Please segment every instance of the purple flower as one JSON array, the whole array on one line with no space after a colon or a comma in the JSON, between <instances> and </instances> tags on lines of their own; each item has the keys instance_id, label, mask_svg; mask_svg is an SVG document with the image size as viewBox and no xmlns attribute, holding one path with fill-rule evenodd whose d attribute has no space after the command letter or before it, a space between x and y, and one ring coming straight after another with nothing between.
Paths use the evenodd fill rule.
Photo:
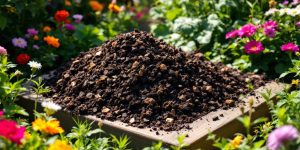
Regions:
<instances>
[{"instance_id":1,"label":"purple flower","mask_svg":"<svg viewBox=\"0 0 300 150\"><path fill-rule=\"evenodd\" d=\"M12 40L12 44L16 47L23 48L27 47L27 43L25 39L20 37L16 37L18 38L13 38Z\"/></svg>"},{"instance_id":2,"label":"purple flower","mask_svg":"<svg viewBox=\"0 0 300 150\"><path fill-rule=\"evenodd\" d=\"M33 28L29 28L28 30L27 28L27 33L31 36L37 35L38 33L38 31L37 30Z\"/></svg>"},{"instance_id":3,"label":"purple flower","mask_svg":"<svg viewBox=\"0 0 300 150\"><path fill-rule=\"evenodd\" d=\"M232 38L236 38L239 34L239 30L233 30L229 32L228 32L225 37L227 39Z\"/></svg>"},{"instance_id":4,"label":"purple flower","mask_svg":"<svg viewBox=\"0 0 300 150\"><path fill-rule=\"evenodd\" d=\"M300 27L300 21L295 24L297 27Z\"/></svg>"},{"instance_id":5,"label":"purple flower","mask_svg":"<svg viewBox=\"0 0 300 150\"><path fill-rule=\"evenodd\" d=\"M76 30L75 29L75 27L71 24L66 24L64 25L65 29L66 29L70 31Z\"/></svg>"},{"instance_id":6,"label":"purple flower","mask_svg":"<svg viewBox=\"0 0 300 150\"><path fill-rule=\"evenodd\" d=\"M300 3L300 0L292 0L294 1L290 4L295 5L296 5Z\"/></svg>"},{"instance_id":7,"label":"purple flower","mask_svg":"<svg viewBox=\"0 0 300 150\"><path fill-rule=\"evenodd\" d=\"M259 54L262 50L263 52L264 48L261 42L253 40L254 41L251 41L245 44L244 48L246 53L249 54Z\"/></svg>"},{"instance_id":8,"label":"purple flower","mask_svg":"<svg viewBox=\"0 0 300 150\"><path fill-rule=\"evenodd\" d=\"M277 26L277 22L273 21L269 21L265 22L262 26L264 29L264 34L268 36L269 38L273 38L275 35L276 29L278 25Z\"/></svg>"},{"instance_id":9,"label":"purple flower","mask_svg":"<svg viewBox=\"0 0 300 150\"><path fill-rule=\"evenodd\" d=\"M39 48L39 46L37 45L33 45L33 49L34 49L38 50Z\"/></svg>"},{"instance_id":10,"label":"purple flower","mask_svg":"<svg viewBox=\"0 0 300 150\"><path fill-rule=\"evenodd\" d=\"M299 47L295 44L291 42L290 42L288 43L287 43L281 46L281 50L284 51L288 51L295 52L299 51Z\"/></svg>"},{"instance_id":11,"label":"purple flower","mask_svg":"<svg viewBox=\"0 0 300 150\"><path fill-rule=\"evenodd\" d=\"M7 51L4 47L0 46L0 55L7 55Z\"/></svg>"},{"instance_id":12,"label":"purple flower","mask_svg":"<svg viewBox=\"0 0 300 150\"><path fill-rule=\"evenodd\" d=\"M267 146L269 150L276 150L280 149L280 148L285 142L297 139L299 136L299 134L296 128L290 125L285 125L276 129L270 133L268 138L267 141Z\"/></svg>"},{"instance_id":13,"label":"purple flower","mask_svg":"<svg viewBox=\"0 0 300 150\"><path fill-rule=\"evenodd\" d=\"M289 1L287 0L285 0L281 3L284 5L288 5L289 3Z\"/></svg>"},{"instance_id":14,"label":"purple flower","mask_svg":"<svg viewBox=\"0 0 300 150\"><path fill-rule=\"evenodd\" d=\"M75 21L75 23L80 23L83 18L84 17L80 14L75 14L72 16Z\"/></svg>"},{"instance_id":15,"label":"purple flower","mask_svg":"<svg viewBox=\"0 0 300 150\"><path fill-rule=\"evenodd\" d=\"M247 24L243 26L242 26L240 30L239 31L239 36L244 37L249 37L253 35L256 31L257 27L255 25L251 24Z\"/></svg>"}]
</instances>

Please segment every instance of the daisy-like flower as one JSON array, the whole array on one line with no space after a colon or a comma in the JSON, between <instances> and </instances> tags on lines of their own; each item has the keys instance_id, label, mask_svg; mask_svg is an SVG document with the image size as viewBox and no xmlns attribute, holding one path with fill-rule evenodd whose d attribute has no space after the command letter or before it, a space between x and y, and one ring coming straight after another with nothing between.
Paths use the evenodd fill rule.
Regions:
<instances>
[{"instance_id":1,"label":"daisy-like flower","mask_svg":"<svg viewBox=\"0 0 300 150\"><path fill-rule=\"evenodd\" d=\"M265 12L265 16L269 16L274 14L279 11L277 10L279 9L273 8L269 9L269 10Z\"/></svg>"},{"instance_id":2,"label":"daisy-like flower","mask_svg":"<svg viewBox=\"0 0 300 150\"><path fill-rule=\"evenodd\" d=\"M288 13L289 10L290 12L290 9L288 8L283 8L285 9L280 9L279 11L279 15L282 16Z\"/></svg>"},{"instance_id":3,"label":"daisy-like flower","mask_svg":"<svg viewBox=\"0 0 300 150\"><path fill-rule=\"evenodd\" d=\"M51 115L55 113L57 111L61 109L61 106L60 106L56 104L51 101L46 101L48 102L42 102L42 107L44 107L45 112L49 115Z\"/></svg>"},{"instance_id":4,"label":"daisy-like flower","mask_svg":"<svg viewBox=\"0 0 300 150\"><path fill-rule=\"evenodd\" d=\"M249 54L259 54L262 50L263 52L264 48L261 42L253 40L254 41L251 41L247 43L246 44L244 47L246 53Z\"/></svg>"},{"instance_id":5,"label":"daisy-like flower","mask_svg":"<svg viewBox=\"0 0 300 150\"><path fill-rule=\"evenodd\" d=\"M290 42L288 43L287 43L281 46L281 50L284 51L298 52L299 50L299 49L298 45L295 44L291 42Z\"/></svg>"},{"instance_id":6,"label":"daisy-like flower","mask_svg":"<svg viewBox=\"0 0 300 150\"><path fill-rule=\"evenodd\" d=\"M20 76L24 74L20 71L18 70L16 70L14 74L16 76Z\"/></svg>"},{"instance_id":7,"label":"daisy-like flower","mask_svg":"<svg viewBox=\"0 0 300 150\"><path fill-rule=\"evenodd\" d=\"M27 43L25 39L20 37L16 37L18 38L13 38L12 40L12 44L16 47L22 48L26 48L27 47Z\"/></svg>"},{"instance_id":8,"label":"daisy-like flower","mask_svg":"<svg viewBox=\"0 0 300 150\"><path fill-rule=\"evenodd\" d=\"M35 61L29 61L28 65L32 68L34 69L38 69L38 70L42 68L42 65L39 63Z\"/></svg>"},{"instance_id":9,"label":"daisy-like flower","mask_svg":"<svg viewBox=\"0 0 300 150\"><path fill-rule=\"evenodd\" d=\"M299 136L299 134L296 128L290 125L284 125L286 126L282 126L276 129L270 133L268 138L267 141L267 146L269 150L278 150L282 147L284 143L297 139Z\"/></svg>"},{"instance_id":10,"label":"daisy-like flower","mask_svg":"<svg viewBox=\"0 0 300 150\"><path fill-rule=\"evenodd\" d=\"M242 26L239 31L239 36L244 37L249 37L253 35L256 31L257 29L255 25L251 24L247 24L243 26Z\"/></svg>"},{"instance_id":11,"label":"daisy-like flower","mask_svg":"<svg viewBox=\"0 0 300 150\"><path fill-rule=\"evenodd\" d=\"M300 9L289 9L287 13L289 15L294 17L300 14Z\"/></svg>"},{"instance_id":12,"label":"daisy-like flower","mask_svg":"<svg viewBox=\"0 0 300 150\"><path fill-rule=\"evenodd\" d=\"M80 14L75 14L72 16L75 21L75 23L80 23L83 18L84 17Z\"/></svg>"}]
</instances>

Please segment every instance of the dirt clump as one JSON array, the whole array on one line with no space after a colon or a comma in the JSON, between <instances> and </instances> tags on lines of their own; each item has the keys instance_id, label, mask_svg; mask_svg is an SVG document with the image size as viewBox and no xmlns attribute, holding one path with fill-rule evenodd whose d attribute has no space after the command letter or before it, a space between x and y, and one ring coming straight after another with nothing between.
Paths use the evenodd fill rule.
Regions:
<instances>
[{"instance_id":1,"label":"dirt clump","mask_svg":"<svg viewBox=\"0 0 300 150\"><path fill-rule=\"evenodd\" d=\"M227 109L234 106L238 103L239 96L249 93L250 89L246 86L251 84L256 88L265 84L261 76L250 74L244 74L236 70L230 68L220 63L215 64L208 61L205 61L201 53L187 54L173 47L145 32L139 31L134 31L129 33L121 34L114 39L105 43L99 47L93 48L89 51L81 54L67 67L53 86L53 90L50 94L56 103L60 104L64 108L76 114L86 114L95 115L103 119L114 120L119 120L132 126L142 128L149 127L153 130L161 130L170 131L179 130L183 128L189 128L188 124L208 113L220 109Z\"/></svg>"}]
</instances>

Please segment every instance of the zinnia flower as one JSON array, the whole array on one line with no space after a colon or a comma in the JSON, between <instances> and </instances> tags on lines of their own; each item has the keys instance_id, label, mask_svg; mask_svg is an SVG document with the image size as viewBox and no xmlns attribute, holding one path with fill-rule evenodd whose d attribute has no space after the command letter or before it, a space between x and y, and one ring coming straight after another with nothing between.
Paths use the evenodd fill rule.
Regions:
<instances>
[{"instance_id":1,"label":"zinnia flower","mask_svg":"<svg viewBox=\"0 0 300 150\"><path fill-rule=\"evenodd\" d=\"M30 59L30 56L29 55L24 53L20 53L16 58L16 63L22 65L23 65L27 64Z\"/></svg>"},{"instance_id":2,"label":"zinnia flower","mask_svg":"<svg viewBox=\"0 0 300 150\"><path fill-rule=\"evenodd\" d=\"M242 26L240 30L239 31L239 36L244 37L249 37L253 35L256 31L256 29L257 29L255 25L251 24L247 24L243 26Z\"/></svg>"},{"instance_id":3,"label":"zinnia flower","mask_svg":"<svg viewBox=\"0 0 300 150\"><path fill-rule=\"evenodd\" d=\"M7 55L7 51L4 47L0 46L0 55Z\"/></svg>"},{"instance_id":4,"label":"zinnia flower","mask_svg":"<svg viewBox=\"0 0 300 150\"><path fill-rule=\"evenodd\" d=\"M239 34L239 30L233 30L231 31L226 34L226 39L232 38L236 38Z\"/></svg>"},{"instance_id":5,"label":"zinnia flower","mask_svg":"<svg viewBox=\"0 0 300 150\"><path fill-rule=\"evenodd\" d=\"M235 149L241 144L243 137L241 135L236 136L230 143L230 147L233 149Z\"/></svg>"},{"instance_id":6,"label":"zinnia flower","mask_svg":"<svg viewBox=\"0 0 300 150\"><path fill-rule=\"evenodd\" d=\"M69 12L65 10L60 10L56 12L54 18L55 16L55 20L58 22L62 22L66 20L69 15Z\"/></svg>"},{"instance_id":7,"label":"zinnia flower","mask_svg":"<svg viewBox=\"0 0 300 150\"><path fill-rule=\"evenodd\" d=\"M26 128L22 126L19 126L15 121L3 119L1 120L0 121L0 136L1 136L17 144L21 144L21 140L23 139Z\"/></svg>"},{"instance_id":8,"label":"zinnia flower","mask_svg":"<svg viewBox=\"0 0 300 150\"><path fill-rule=\"evenodd\" d=\"M32 121L32 126L34 130L43 132L48 134L55 135L53 134L58 134L64 132L63 128L60 127L59 122L58 120L54 119L47 121L43 120L45 119L37 118L33 123Z\"/></svg>"},{"instance_id":9,"label":"zinnia flower","mask_svg":"<svg viewBox=\"0 0 300 150\"><path fill-rule=\"evenodd\" d=\"M274 8L273 8L269 9L269 10L265 12L265 16L273 15L274 13L278 12L278 9Z\"/></svg>"},{"instance_id":10,"label":"zinnia flower","mask_svg":"<svg viewBox=\"0 0 300 150\"><path fill-rule=\"evenodd\" d=\"M46 102L42 102L42 107L44 107L45 111L48 115L52 115L53 114L57 111L61 109L61 106L58 105L50 101Z\"/></svg>"},{"instance_id":11,"label":"zinnia flower","mask_svg":"<svg viewBox=\"0 0 300 150\"><path fill-rule=\"evenodd\" d=\"M75 27L71 24L66 24L64 25L65 29L66 29L70 31L74 31L75 29Z\"/></svg>"},{"instance_id":12,"label":"zinnia flower","mask_svg":"<svg viewBox=\"0 0 300 150\"><path fill-rule=\"evenodd\" d=\"M4 114L4 111L2 110L0 110L0 116L1 118Z\"/></svg>"},{"instance_id":13,"label":"zinnia flower","mask_svg":"<svg viewBox=\"0 0 300 150\"><path fill-rule=\"evenodd\" d=\"M109 10L113 12L118 13L122 10L121 9L117 4L111 3L110 2L108 9L109 7Z\"/></svg>"},{"instance_id":14,"label":"zinnia flower","mask_svg":"<svg viewBox=\"0 0 300 150\"><path fill-rule=\"evenodd\" d=\"M13 37L12 42L15 47L23 48L27 47L27 43L25 39L20 37L16 38L14 38Z\"/></svg>"},{"instance_id":15,"label":"zinnia flower","mask_svg":"<svg viewBox=\"0 0 300 150\"><path fill-rule=\"evenodd\" d=\"M300 22L297 22L296 25L298 27L300 27Z\"/></svg>"},{"instance_id":16,"label":"zinnia flower","mask_svg":"<svg viewBox=\"0 0 300 150\"><path fill-rule=\"evenodd\" d=\"M93 1L95 0L91 1L90 0L89 4L93 11L102 11L104 7L105 6L97 1Z\"/></svg>"},{"instance_id":17,"label":"zinnia flower","mask_svg":"<svg viewBox=\"0 0 300 150\"><path fill-rule=\"evenodd\" d=\"M291 42L288 43L281 46L281 50L284 51L298 52L299 51L299 47L295 44Z\"/></svg>"},{"instance_id":18,"label":"zinnia flower","mask_svg":"<svg viewBox=\"0 0 300 150\"><path fill-rule=\"evenodd\" d=\"M73 22L77 23L80 23L83 18L84 17L80 14L75 14L74 13L73 18L75 21Z\"/></svg>"},{"instance_id":19,"label":"zinnia flower","mask_svg":"<svg viewBox=\"0 0 300 150\"><path fill-rule=\"evenodd\" d=\"M248 54L259 54L262 50L263 52L264 48L261 42L256 41L252 40L254 41L251 41L247 43L246 44L244 47L245 48L245 52Z\"/></svg>"},{"instance_id":20,"label":"zinnia flower","mask_svg":"<svg viewBox=\"0 0 300 150\"><path fill-rule=\"evenodd\" d=\"M299 80L298 79L294 80L294 78L291 83L293 85L294 85L298 86L299 82Z\"/></svg>"},{"instance_id":21,"label":"zinnia flower","mask_svg":"<svg viewBox=\"0 0 300 150\"><path fill-rule=\"evenodd\" d=\"M39 63L35 61L29 61L28 65L32 68L34 69L38 69L38 70L42 68L42 65Z\"/></svg>"},{"instance_id":22,"label":"zinnia flower","mask_svg":"<svg viewBox=\"0 0 300 150\"><path fill-rule=\"evenodd\" d=\"M299 134L296 128L290 125L285 125L276 129L270 133L268 138L267 141L267 146L269 150L279 150L285 142L291 141L297 139L299 136Z\"/></svg>"},{"instance_id":23,"label":"zinnia flower","mask_svg":"<svg viewBox=\"0 0 300 150\"><path fill-rule=\"evenodd\" d=\"M72 147L69 145L68 144L66 141L57 140L52 144L51 144L47 150L72 150Z\"/></svg>"},{"instance_id":24,"label":"zinnia flower","mask_svg":"<svg viewBox=\"0 0 300 150\"><path fill-rule=\"evenodd\" d=\"M51 31L51 27L47 26L46 25L43 29L44 32L50 32Z\"/></svg>"},{"instance_id":25,"label":"zinnia flower","mask_svg":"<svg viewBox=\"0 0 300 150\"><path fill-rule=\"evenodd\" d=\"M27 33L31 36L37 35L38 33L38 31L37 30L33 28L29 28L28 30L27 28Z\"/></svg>"},{"instance_id":26,"label":"zinnia flower","mask_svg":"<svg viewBox=\"0 0 300 150\"><path fill-rule=\"evenodd\" d=\"M56 48L58 48L60 46L59 39L52 36L46 36L45 38L44 36L44 41L48 43L47 44L52 46Z\"/></svg>"}]
</instances>

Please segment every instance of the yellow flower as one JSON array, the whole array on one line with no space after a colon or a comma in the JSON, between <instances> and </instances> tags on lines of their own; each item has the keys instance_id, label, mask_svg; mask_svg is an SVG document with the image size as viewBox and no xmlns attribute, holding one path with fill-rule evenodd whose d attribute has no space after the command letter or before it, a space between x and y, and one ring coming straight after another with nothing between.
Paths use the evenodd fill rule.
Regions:
<instances>
[{"instance_id":1,"label":"yellow flower","mask_svg":"<svg viewBox=\"0 0 300 150\"><path fill-rule=\"evenodd\" d=\"M65 5L67 6L71 6L73 4L69 1L71 0L65 0Z\"/></svg>"},{"instance_id":2,"label":"yellow flower","mask_svg":"<svg viewBox=\"0 0 300 150\"><path fill-rule=\"evenodd\" d=\"M240 135L236 136L230 143L230 145L232 149L235 149L241 144L243 137Z\"/></svg>"},{"instance_id":3,"label":"yellow flower","mask_svg":"<svg viewBox=\"0 0 300 150\"><path fill-rule=\"evenodd\" d=\"M47 26L46 25L43 29L44 32L50 32L51 31L51 27Z\"/></svg>"},{"instance_id":4,"label":"yellow flower","mask_svg":"<svg viewBox=\"0 0 300 150\"><path fill-rule=\"evenodd\" d=\"M274 0L269 0L269 7L272 8L276 6L277 4L278 3Z\"/></svg>"},{"instance_id":5,"label":"yellow flower","mask_svg":"<svg viewBox=\"0 0 300 150\"><path fill-rule=\"evenodd\" d=\"M102 11L104 7L105 6L97 1L93 0L94 1L90 1L89 4L93 11Z\"/></svg>"},{"instance_id":6,"label":"yellow flower","mask_svg":"<svg viewBox=\"0 0 300 150\"><path fill-rule=\"evenodd\" d=\"M56 140L52 145L51 144L47 150L72 150L72 147L69 145L68 144L66 141Z\"/></svg>"},{"instance_id":7,"label":"yellow flower","mask_svg":"<svg viewBox=\"0 0 300 150\"><path fill-rule=\"evenodd\" d=\"M298 86L299 82L299 80L298 79L294 80L294 78L291 83L293 85L294 85Z\"/></svg>"},{"instance_id":8,"label":"yellow flower","mask_svg":"<svg viewBox=\"0 0 300 150\"><path fill-rule=\"evenodd\" d=\"M118 5L111 3L110 3L108 8L112 11L116 13L120 12L121 10L121 9Z\"/></svg>"},{"instance_id":9,"label":"yellow flower","mask_svg":"<svg viewBox=\"0 0 300 150\"><path fill-rule=\"evenodd\" d=\"M44 119L39 118L37 119L33 122L32 121L32 126L34 130L43 132L48 134L52 134L51 135L60 133L64 132L63 128L60 127L59 122L58 120L54 119L50 120L46 122Z\"/></svg>"},{"instance_id":10,"label":"yellow flower","mask_svg":"<svg viewBox=\"0 0 300 150\"><path fill-rule=\"evenodd\" d=\"M45 38L44 36L44 41L49 45L54 46L52 47L58 48L60 46L59 39L52 36L46 36Z\"/></svg>"},{"instance_id":11,"label":"yellow flower","mask_svg":"<svg viewBox=\"0 0 300 150\"><path fill-rule=\"evenodd\" d=\"M24 135L25 139L28 140L33 136L28 132L26 131Z\"/></svg>"}]
</instances>

